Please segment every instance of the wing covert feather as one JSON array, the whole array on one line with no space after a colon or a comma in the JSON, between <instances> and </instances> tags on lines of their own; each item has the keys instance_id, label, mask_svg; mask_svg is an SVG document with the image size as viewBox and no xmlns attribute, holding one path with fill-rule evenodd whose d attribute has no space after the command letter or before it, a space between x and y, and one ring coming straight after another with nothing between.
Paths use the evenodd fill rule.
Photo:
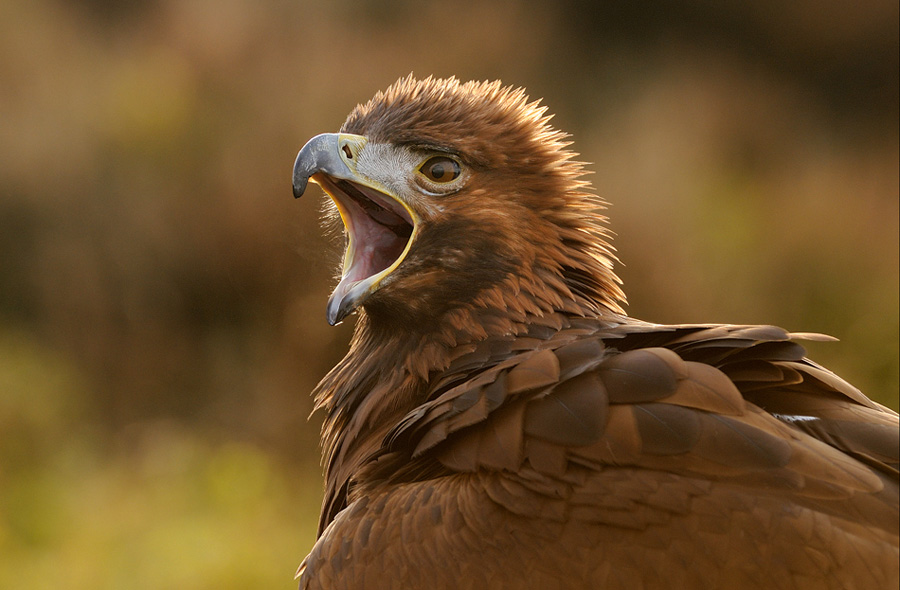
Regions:
<instances>
[{"instance_id":1,"label":"wing covert feather","mask_svg":"<svg viewBox=\"0 0 900 590\"><path fill-rule=\"evenodd\" d=\"M425 401L389 434L372 474L394 473L356 488L349 505L322 535L343 540L318 546L305 563L302 584L314 579L353 580L351 586L455 588L616 588L689 586L699 588L757 588L762 583L757 563L779 564L763 583L776 588L840 588L850 580L868 587L888 587L897 582L897 567L885 567L898 548L897 415L873 403L837 377L805 359L801 348L786 331L768 326L632 326L621 330L580 321L558 332L468 352L436 384ZM402 565L412 560L444 575L420 580ZM405 467L391 471L380 464L398 461ZM366 564L352 559L366 546Z\"/></svg>"}]
</instances>

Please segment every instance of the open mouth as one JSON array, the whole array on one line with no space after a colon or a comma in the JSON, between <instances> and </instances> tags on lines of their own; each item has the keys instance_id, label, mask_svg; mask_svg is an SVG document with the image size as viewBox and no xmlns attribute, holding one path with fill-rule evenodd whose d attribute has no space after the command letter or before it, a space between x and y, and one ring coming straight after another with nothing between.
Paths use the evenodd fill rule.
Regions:
<instances>
[{"instance_id":1,"label":"open mouth","mask_svg":"<svg viewBox=\"0 0 900 590\"><path fill-rule=\"evenodd\" d=\"M342 179L338 179L319 172L313 178L335 202L347 232L348 242L344 260L343 276L334 294L342 298L349 295L347 305L354 304L372 289L400 263L409 247L416 225L413 212L398 200L375 189Z\"/></svg>"}]
</instances>

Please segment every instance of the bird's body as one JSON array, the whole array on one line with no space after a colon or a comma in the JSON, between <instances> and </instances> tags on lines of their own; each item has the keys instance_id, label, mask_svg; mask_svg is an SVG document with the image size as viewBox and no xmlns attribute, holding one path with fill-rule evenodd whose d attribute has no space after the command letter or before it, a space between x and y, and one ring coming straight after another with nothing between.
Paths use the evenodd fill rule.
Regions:
<instances>
[{"instance_id":1,"label":"bird's body","mask_svg":"<svg viewBox=\"0 0 900 590\"><path fill-rule=\"evenodd\" d=\"M510 588L889 588L898 583L898 415L867 398L851 385L807 359L797 340L823 338L768 326L656 325L625 317L597 198L587 192L561 134L550 129L541 109L519 92L492 85L406 78L353 112L340 135L317 136L300 152L293 184L298 197L311 177L331 194L348 229L344 275L329 304L329 321L336 322L355 309L362 308L349 353L316 388L317 404L325 410L326 493L317 543L299 570L301 588Z\"/></svg>"}]
</instances>

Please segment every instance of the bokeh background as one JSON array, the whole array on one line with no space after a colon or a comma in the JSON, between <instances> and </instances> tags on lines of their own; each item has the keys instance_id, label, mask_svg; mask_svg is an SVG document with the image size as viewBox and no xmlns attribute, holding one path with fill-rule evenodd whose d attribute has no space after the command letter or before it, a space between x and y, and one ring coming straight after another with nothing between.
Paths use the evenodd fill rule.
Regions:
<instances>
[{"instance_id":1,"label":"bokeh background","mask_svg":"<svg viewBox=\"0 0 900 590\"><path fill-rule=\"evenodd\" d=\"M293 588L292 573L313 542L321 487L317 428L308 392L344 352L353 323L327 327L323 311L340 255L340 243L317 227L322 196L315 191L295 202L289 186L293 158L307 138L336 129L353 106L405 74L505 80L543 99L593 170L593 186L608 199L632 315L657 322L775 323L792 330L830 332L842 342L814 345L811 354L885 404L898 407L898 5L896 1L583 1L117 0L0 0L0 588L139 589Z\"/></svg>"}]
</instances>

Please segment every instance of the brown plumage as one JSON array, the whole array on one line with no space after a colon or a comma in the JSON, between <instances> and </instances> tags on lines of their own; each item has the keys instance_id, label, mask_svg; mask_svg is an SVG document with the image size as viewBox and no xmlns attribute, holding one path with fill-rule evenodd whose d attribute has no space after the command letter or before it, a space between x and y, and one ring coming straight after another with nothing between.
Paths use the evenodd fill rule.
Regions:
<instances>
[{"instance_id":1,"label":"brown plumage","mask_svg":"<svg viewBox=\"0 0 900 590\"><path fill-rule=\"evenodd\" d=\"M317 542L298 572L301 588L553 589L613 588L892 588L898 581L898 416L807 358L799 340L826 338L764 326L650 324L625 316L600 200L589 192L562 134L550 128L542 107L498 83L470 83L409 77L352 111L340 134L317 136L298 154L293 189L299 197L310 178L330 193L348 229L343 278L327 306L332 324L358 309L356 330L347 356L322 380L314 395L323 411L326 490Z\"/></svg>"}]
</instances>

